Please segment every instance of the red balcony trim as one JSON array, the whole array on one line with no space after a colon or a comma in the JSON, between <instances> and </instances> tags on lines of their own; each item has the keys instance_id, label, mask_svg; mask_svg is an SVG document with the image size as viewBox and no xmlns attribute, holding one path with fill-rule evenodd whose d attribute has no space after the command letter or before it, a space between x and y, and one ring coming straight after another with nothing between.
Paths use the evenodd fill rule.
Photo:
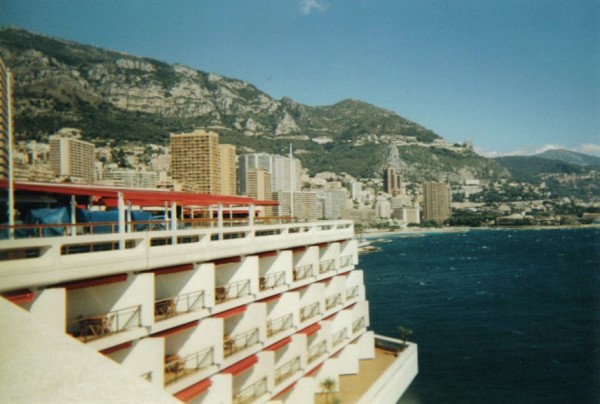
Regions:
<instances>
[{"instance_id":1,"label":"red balcony trim","mask_svg":"<svg viewBox=\"0 0 600 404\"><path fill-rule=\"evenodd\" d=\"M241 257L239 256L235 256L237 257L231 257L217 260L213 261L214 265L221 265L231 263L237 263L241 262Z\"/></svg>"},{"instance_id":2,"label":"red balcony trim","mask_svg":"<svg viewBox=\"0 0 600 404\"><path fill-rule=\"evenodd\" d=\"M244 312L247 308L247 306L240 306L230 310L219 313L214 315L213 317L226 319L240 314Z\"/></svg>"},{"instance_id":3,"label":"red balcony trim","mask_svg":"<svg viewBox=\"0 0 600 404\"><path fill-rule=\"evenodd\" d=\"M324 243L316 244L316 246L318 246L320 248L324 248L328 246L330 244L326 242Z\"/></svg>"},{"instance_id":4,"label":"red balcony trim","mask_svg":"<svg viewBox=\"0 0 600 404\"><path fill-rule=\"evenodd\" d=\"M322 321L326 321L330 320L338 314L338 312L334 313L327 317L323 319L322 320Z\"/></svg>"},{"instance_id":5,"label":"red balcony trim","mask_svg":"<svg viewBox=\"0 0 600 404\"><path fill-rule=\"evenodd\" d=\"M319 370L323 365L323 363L322 363L318 365L305 374L305 376L311 376Z\"/></svg>"},{"instance_id":6,"label":"red balcony trim","mask_svg":"<svg viewBox=\"0 0 600 404\"><path fill-rule=\"evenodd\" d=\"M192 270L194 269L194 264L190 263L191 264L185 264L160 268L153 269L145 272L150 272L155 274L156 275L162 275L180 272Z\"/></svg>"},{"instance_id":7,"label":"red balcony trim","mask_svg":"<svg viewBox=\"0 0 600 404\"><path fill-rule=\"evenodd\" d=\"M24 290L20 290L9 292L3 293L2 296L6 299L10 301L15 304L21 304L30 303L35 300L35 294L31 290L27 289L22 289Z\"/></svg>"},{"instance_id":8,"label":"red balcony trim","mask_svg":"<svg viewBox=\"0 0 600 404\"><path fill-rule=\"evenodd\" d=\"M292 248L292 251L293 253L306 251L306 246L301 246L303 247L298 247Z\"/></svg>"},{"instance_id":9,"label":"red balcony trim","mask_svg":"<svg viewBox=\"0 0 600 404\"><path fill-rule=\"evenodd\" d=\"M289 336L269 346L264 349L266 351L276 351L288 344L292 341L292 338Z\"/></svg>"},{"instance_id":10,"label":"red balcony trim","mask_svg":"<svg viewBox=\"0 0 600 404\"><path fill-rule=\"evenodd\" d=\"M230 373L234 377L249 369L258 362L258 358L256 354L246 358L223 370L222 373Z\"/></svg>"},{"instance_id":11,"label":"red balcony trim","mask_svg":"<svg viewBox=\"0 0 600 404\"><path fill-rule=\"evenodd\" d=\"M294 388L297 382L295 382L293 383L284 389L275 396L272 398L277 399L278 399L282 397L289 392Z\"/></svg>"},{"instance_id":12,"label":"red balcony trim","mask_svg":"<svg viewBox=\"0 0 600 404\"><path fill-rule=\"evenodd\" d=\"M172 335L193 327L197 326L199 324L199 320L197 320L185 324L162 331L152 334L150 335L153 337L164 337Z\"/></svg>"},{"instance_id":13,"label":"red balcony trim","mask_svg":"<svg viewBox=\"0 0 600 404\"><path fill-rule=\"evenodd\" d=\"M344 310L348 310L354 308L352 307L356 306L357 302L356 302L352 303L352 304L345 307Z\"/></svg>"},{"instance_id":14,"label":"red balcony trim","mask_svg":"<svg viewBox=\"0 0 600 404\"><path fill-rule=\"evenodd\" d=\"M132 346L132 342L130 341L118 345L101 350L99 352L104 355L107 355L121 350L130 348Z\"/></svg>"},{"instance_id":15,"label":"red balcony trim","mask_svg":"<svg viewBox=\"0 0 600 404\"><path fill-rule=\"evenodd\" d=\"M127 280L128 276L127 274L121 274L117 275L107 276L102 277L90 278L82 280L62 283L53 286L58 287L63 287L68 290L72 290L85 288L103 285L113 283L123 282Z\"/></svg>"},{"instance_id":16,"label":"red balcony trim","mask_svg":"<svg viewBox=\"0 0 600 404\"><path fill-rule=\"evenodd\" d=\"M332 242L335 243L343 243L349 241L349 239L341 239L343 240L339 240Z\"/></svg>"},{"instance_id":17,"label":"red balcony trim","mask_svg":"<svg viewBox=\"0 0 600 404\"><path fill-rule=\"evenodd\" d=\"M208 378L203 380L175 394L174 397L182 401L187 402L191 400L207 390L212 384L212 381Z\"/></svg>"},{"instance_id":18,"label":"red balcony trim","mask_svg":"<svg viewBox=\"0 0 600 404\"><path fill-rule=\"evenodd\" d=\"M257 302L264 303L269 303L277 300L281 298L282 294L281 293L279 294L273 295L257 301Z\"/></svg>"},{"instance_id":19,"label":"red balcony trim","mask_svg":"<svg viewBox=\"0 0 600 404\"><path fill-rule=\"evenodd\" d=\"M305 334L308 336L309 336L315 333L321 329L321 325L319 323L315 323L297 332L300 333Z\"/></svg>"},{"instance_id":20,"label":"red balcony trim","mask_svg":"<svg viewBox=\"0 0 600 404\"><path fill-rule=\"evenodd\" d=\"M258 255L259 258L263 258L273 256L277 256L278 252L279 251L273 250L275 251L271 251L260 253Z\"/></svg>"}]
</instances>

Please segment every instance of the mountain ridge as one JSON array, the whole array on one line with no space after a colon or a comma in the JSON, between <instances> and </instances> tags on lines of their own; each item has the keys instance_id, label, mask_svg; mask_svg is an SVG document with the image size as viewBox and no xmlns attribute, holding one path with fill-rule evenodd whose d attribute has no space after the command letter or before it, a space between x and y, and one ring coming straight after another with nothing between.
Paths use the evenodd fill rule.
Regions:
<instances>
[{"instance_id":1,"label":"mountain ridge","mask_svg":"<svg viewBox=\"0 0 600 404\"><path fill-rule=\"evenodd\" d=\"M406 178L417 180L438 180L451 178L496 178L506 176L504 169L491 160L481 157L462 145L450 145L434 132L395 113L358 100L347 99L328 106L310 106L301 104L288 97L276 100L253 85L244 81L204 72L179 64L171 65L161 61L38 34L15 28L0 29L0 56L14 73L15 122L17 138L42 140L62 127L82 128L85 139L116 144L126 141L163 144L167 141L169 133L190 131L196 128L215 129L226 143L235 144L242 152L259 151L281 154L292 143L297 155L311 172L327 171L346 172L357 177L368 177L379 173L386 163L385 154L388 147L397 146L406 169ZM453 165L442 163L449 158L455 161Z\"/></svg>"}]
</instances>

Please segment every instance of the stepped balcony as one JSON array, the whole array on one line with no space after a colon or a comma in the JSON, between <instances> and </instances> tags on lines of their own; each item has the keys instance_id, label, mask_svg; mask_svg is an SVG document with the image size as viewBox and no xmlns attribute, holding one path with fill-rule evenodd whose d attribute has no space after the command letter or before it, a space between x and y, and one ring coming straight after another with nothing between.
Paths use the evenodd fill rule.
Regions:
<instances>
[{"instance_id":1,"label":"stepped balcony","mask_svg":"<svg viewBox=\"0 0 600 404\"><path fill-rule=\"evenodd\" d=\"M239 391L233 395L233 404L243 404L250 403L268 392L267 387L267 378L265 377Z\"/></svg>"},{"instance_id":2,"label":"stepped balcony","mask_svg":"<svg viewBox=\"0 0 600 404\"><path fill-rule=\"evenodd\" d=\"M210 347L200 351L181 357L178 355L169 355L165 357L165 361L164 372L165 372L164 381L165 385L169 385L194 374L214 364L214 347Z\"/></svg>"},{"instance_id":3,"label":"stepped balcony","mask_svg":"<svg viewBox=\"0 0 600 404\"><path fill-rule=\"evenodd\" d=\"M271 273L265 276L260 277L259 282L259 287L260 291L264 291L269 289L273 289L277 287L285 284L285 271L280 271L278 272Z\"/></svg>"},{"instance_id":4,"label":"stepped balcony","mask_svg":"<svg viewBox=\"0 0 600 404\"><path fill-rule=\"evenodd\" d=\"M229 335L224 336L223 341L224 356L227 358L237 352L247 348L256 344L259 342L259 328L255 328L242 333L229 336Z\"/></svg>"},{"instance_id":5,"label":"stepped balcony","mask_svg":"<svg viewBox=\"0 0 600 404\"><path fill-rule=\"evenodd\" d=\"M332 345L334 348L344 342L345 339L347 339L347 328L343 328L332 335Z\"/></svg>"},{"instance_id":6,"label":"stepped balcony","mask_svg":"<svg viewBox=\"0 0 600 404\"><path fill-rule=\"evenodd\" d=\"M154 304L155 314L155 321L159 321L184 313L188 313L205 307L205 292L202 290L156 300Z\"/></svg>"},{"instance_id":7,"label":"stepped balcony","mask_svg":"<svg viewBox=\"0 0 600 404\"><path fill-rule=\"evenodd\" d=\"M338 293L334 295L326 298L325 303L325 310L327 311L332 309L338 306L342 305L342 293Z\"/></svg>"},{"instance_id":8,"label":"stepped balcony","mask_svg":"<svg viewBox=\"0 0 600 404\"><path fill-rule=\"evenodd\" d=\"M345 255L340 257L340 268L343 269L350 267L353 263L353 256L351 255Z\"/></svg>"},{"instance_id":9,"label":"stepped balcony","mask_svg":"<svg viewBox=\"0 0 600 404\"><path fill-rule=\"evenodd\" d=\"M310 364L323 355L327 352L327 350L326 341L321 341L321 342L310 348L308 350L307 362Z\"/></svg>"},{"instance_id":10,"label":"stepped balcony","mask_svg":"<svg viewBox=\"0 0 600 404\"><path fill-rule=\"evenodd\" d=\"M85 342L124 332L130 329L136 328L141 326L141 305L134 306L92 316L87 316L79 315L73 323L69 327L69 332L78 339Z\"/></svg>"},{"instance_id":11,"label":"stepped balcony","mask_svg":"<svg viewBox=\"0 0 600 404\"><path fill-rule=\"evenodd\" d=\"M293 327L293 315L290 313L279 317L272 320L267 320L267 338L277 334L287 330Z\"/></svg>"},{"instance_id":12,"label":"stepped balcony","mask_svg":"<svg viewBox=\"0 0 600 404\"><path fill-rule=\"evenodd\" d=\"M319 302L315 302L306 306L301 307L300 312L300 321L303 322L311 319L321 314L320 311Z\"/></svg>"},{"instance_id":13,"label":"stepped balcony","mask_svg":"<svg viewBox=\"0 0 600 404\"><path fill-rule=\"evenodd\" d=\"M335 271L335 259L329 259L327 260L321 261L319 264L319 274L323 274Z\"/></svg>"},{"instance_id":14,"label":"stepped balcony","mask_svg":"<svg viewBox=\"0 0 600 404\"><path fill-rule=\"evenodd\" d=\"M235 299L245 296L250 295L251 291L250 286L250 280L248 279L217 286L215 288L215 304L219 304Z\"/></svg>"},{"instance_id":15,"label":"stepped balcony","mask_svg":"<svg viewBox=\"0 0 600 404\"><path fill-rule=\"evenodd\" d=\"M307 264L309 265L304 265L295 267L293 271L293 280L296 281L304 280L313 276L313 265L311 264Z\"/></svg>"},{"instance_id":16,"label":"stepped balcony","mask_svg":"<svg viewBox=\"0 0 600 404\"><path fill-rule=\"evenodd\" d=\"M274 376L275 384L277 385L284 381L297 372L301 369L301 363L300 356L297 356L279 367L275 369Z\"/></svg>"}]
</instances>

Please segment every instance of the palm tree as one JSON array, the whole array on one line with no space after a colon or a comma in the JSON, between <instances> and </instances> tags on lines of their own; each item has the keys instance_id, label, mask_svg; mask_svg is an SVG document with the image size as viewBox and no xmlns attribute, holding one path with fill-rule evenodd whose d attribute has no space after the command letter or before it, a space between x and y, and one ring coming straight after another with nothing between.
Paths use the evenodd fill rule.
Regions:
<instances>
[{"instance_id":1,"label":"palm tree","mask_svg":"<svg viewBox=\"0 0 600 404\"><path fill-rule=\"evenodd\" d=\"M323 380L322 380L319 386L320 386L321 390L325 391L325 404L329 403L329 394L333 392L335 390L336 386L336 381L332 378L327 378Z\"/></svg>"}]
</instances>

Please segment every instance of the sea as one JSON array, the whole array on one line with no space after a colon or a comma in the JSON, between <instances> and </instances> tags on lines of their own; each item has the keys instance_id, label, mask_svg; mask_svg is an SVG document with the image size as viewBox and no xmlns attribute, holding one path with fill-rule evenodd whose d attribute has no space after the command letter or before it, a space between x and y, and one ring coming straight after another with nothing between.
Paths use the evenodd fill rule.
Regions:
<instances>
[{"instance_id":1,"label":"sea","mask_svg":"<svg viewBox=\"0 0 600 404\"><path fill-rule=\"evenodd\" d=\"M413 330L409 340L418 343L419 373L399 403L404 404L455 403L600 403L600 228L579 229L501 230L472 230L455 233L433 233L386 236L384 241L372 241L381 251L360 255L359 268L363 269L370 308L370 328L379 334L400 338L398 326Z\"/></svg>"}]
</instances>

